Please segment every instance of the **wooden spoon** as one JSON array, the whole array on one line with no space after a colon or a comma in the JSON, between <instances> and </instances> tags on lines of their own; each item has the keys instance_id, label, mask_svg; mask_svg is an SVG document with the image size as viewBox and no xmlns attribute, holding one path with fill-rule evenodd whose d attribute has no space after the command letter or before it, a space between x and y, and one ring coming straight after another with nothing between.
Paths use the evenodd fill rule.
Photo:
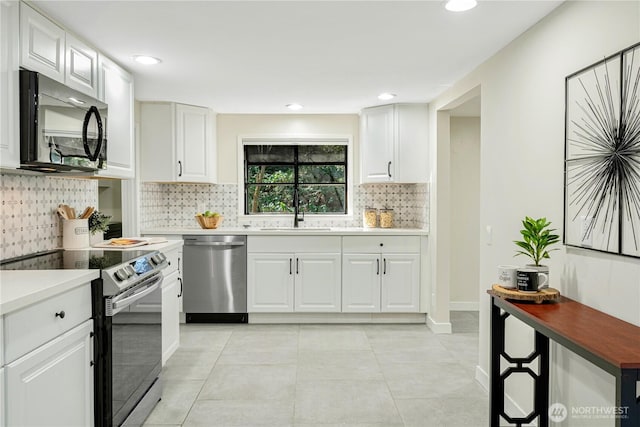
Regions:
<instances>
[{"instance_id":1,"label":"wooden spoon","mask_svg":"<svg viewBox=\"0 0 640 427\"><path fill-rule=\"evenodd\" d=\"M87 219L90 217L94 210L94 208L90 206L87 206L84 210L79 217L81 219Z\"/></svg>"},{"instance_id":2,"label":"wooden spoon","mask_svg":"<svg viewBox=\"0 0 640 427\"><path fill-rule=\"evenodd\" d=\"M62 218L65 219L69 219L67 215L66 210L60 205L56 210L57 214Z\"/></svg>"}]
</instances>

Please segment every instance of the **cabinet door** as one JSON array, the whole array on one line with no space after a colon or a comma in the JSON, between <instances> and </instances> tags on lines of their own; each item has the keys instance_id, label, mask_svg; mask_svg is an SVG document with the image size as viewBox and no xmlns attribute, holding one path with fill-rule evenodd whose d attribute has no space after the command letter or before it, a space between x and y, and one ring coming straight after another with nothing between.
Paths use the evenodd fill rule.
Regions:
<instances>
[{"instance_id":1,"label":"cabinet door","mask_svg":"<svg viewBox=\"0 0 640 427\"><path fill-rule=\"evenodd\" d=\"M20 65L27 69L39 72L63 84L65 76L65 31L21 1L20 8L20 38L21 42Z\"/></svg>"},{"instance_id":2,"label":"cabinet door","mask_svg":"<svg viewBox=\"0 0 640 427\"><path fill-rule=\"evenodd\" d=\"M65 80L66 85L90 96L94 98L98 97L98 56L96 51L70 34L66 34L65 53L66 53Z\"/></svg>"},{"instance_id":3,"label":"cabinet door","mask_svg":"<svg viewBox=\"0 0 640 427\"><path fill-rule=\"evenodd\" d=\"M394 154L395 150L394 105L379 106L362 110L361 123L361 133L362 137L361 150L362 183L383 182L388 182L393 180L395 164Z\"/></svg>"},{"instance_id":4,"label":"cabinet door","mask_svg":"<svg viewBox=\"0 0 640 427\"><path fill-rule=\"evenodd\" d=\"M213 154L210 147L212 139L212 118L207 108L176 104L176 145L178 164L178 181L189 182L213 182L212 177L211 162Z\"/></svg>"},{"instance_id":5,"label":"cabinet door","mask_svg":"<svg viewBox=\"0 0 640 427\"><path fill-rule=\"evenodd\" d=\"M306 253L296 254L295 263L295 286L294 290L295 302L295 312L339 312L341 308L341 263L340 254L334 253Z\"/></svg>"},{"instance_id":6,"label":"cabinet door","mask_svg":"<svg viewBox=\"0 0 640 427\"><path fill-rule=\"evenodd\" d=\"M178 171L175 145L175 104L167 103L141 102L140 107L140 176L142 182L176 182Z\"/></svg>"},{"instance_id":7,"label":"cabinet door","mask_svg":"<svg viewBox=\"0 0 640 427\"><path fill-rule=\"evenodd\" d=\"M52 426L90 426L94 424L93 413L93 402L94 398L92 357L93 341L91 335L94 320L88 320L82 324L9 364L5 368L7 390L6 401L6 423L11 426L43 425Z\"/></svg>"},{"instance_id":8,"label":"cabinet door","mask_svg":"<svg viewBox=\"0 0 640 427\"><path fill-rule=\"evenodd\" d=\"M162 290L162 364L164 365L171 356L175 352L179 345L179 306L178 302L179 288L178 271L175 271L165 278Z\"/></svg>"},{"instance_id":9,"label":"cabinet door","mask_svg":"<svg viewBox=\"0 0 640 427\"><path fill-rule=\"evenodd\" d=\"M281 253L249 253L247 257L247 272L248 312L292 312L294 307L293 301L294 283L294 255Z\"/></svg>"},{"instance_id":10,"label":"cabinet door","mask_svg":"<svg viewBox=\"0 0 640 427\"><path fill-rule=\"evenodd\" d=\"M342 288L342 312L380 312L381 290L381 257L377 254L344 254L343 259Z\"/></svg>"},{"instance_id":11,"label":"cabinet door","mask_svg":"<svg viewBox=\"0 0 640 427\"><path fill-rule=\"evenodd\" d=\"M386 254L382 253L382 277L381 300L381 312L418 312L420 299L420 254Z\"/></svg>"},{"instance_id":12,"label":"cabinet door","mask_svg":"<svg viewBox=\"0 0 640 427\"><path fill-rule=\"evenodd\" d=\"M98 97L109 105L107 125L107 169L99 172L100 176L116 178L134 178L135 172L134 120L133 115L134 92L132 75L104 56L99 57L99 86Z\"/></svg>"},{"instance_id":13,"label":"cabinet door","mask_svg":"<svg viewBox=\"0 0 640 427\"><path fill-rule=\"evenodd\" d=\"M18 168L20 161L19 138L19 121L18 80L19 42L18 37L19 15L19 1L0 1L0 167L7 168Z\"/></svg>"}]
</instances>

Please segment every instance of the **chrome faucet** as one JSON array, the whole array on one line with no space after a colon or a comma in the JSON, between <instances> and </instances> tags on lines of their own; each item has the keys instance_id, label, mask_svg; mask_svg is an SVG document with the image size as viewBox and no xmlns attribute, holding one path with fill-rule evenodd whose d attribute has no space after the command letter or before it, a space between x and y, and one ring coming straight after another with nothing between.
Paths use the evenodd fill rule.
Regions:
<instances>
[{"instance_id":1,"label":"chrome faucet","mask_svg":"<svg viewBox=\"0 0 640 427\"><path fill-rule=\"evenodd\" d=\"M294 198L293 202L294 206L294 222L293 227L298 229L299 223L304 221L304 212L302 212L302 218L299 218L299 197L298 190L296 187L294 190Z\"/></svg>"}]
</instances>

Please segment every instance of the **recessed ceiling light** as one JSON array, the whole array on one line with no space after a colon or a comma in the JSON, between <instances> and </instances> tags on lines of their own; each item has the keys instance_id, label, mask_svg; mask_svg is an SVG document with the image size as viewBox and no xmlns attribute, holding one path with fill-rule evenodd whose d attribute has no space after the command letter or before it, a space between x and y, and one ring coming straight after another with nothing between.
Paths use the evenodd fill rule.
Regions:
<instances>
[{"instance_id":1,"label":"recessed ceiling light","mask_svg":"<svg viewBox=\"0 0 640 427\"><path fill-rule=\"evenodd\" d=\"M154 65L159 63L162 61L159 59L151 56L143 55L137 55L132 58L137 62L146 65Z\"/></svg>"},{"instance_id":2,"label":"recessed ceiling light","mask_svg":"<svg viewBox=\"0 0 640 427\"><path fill-rule=\"evenodd\" d=\"M304 107L300 104L296 103L290 103L292 104L287 104L286 107L291 110L296 111L300 110Z\"/></svg>"},{"instance_id":3,"label":"recessed ceiling light","mask_svg":"<svg viewBox=\"0 0 640 427\"><path fill-rule=\"evenodd\" d=\"M477 0L448 0L445 5L445 8L450 11L457 12L461 12L466 11L472 9L477 6Z\"/></svg>"},{"instance_id":4,"label":"recessed ceiling light","mask_svg":"<svg viewBox=\"0 0 640 427\"><path fill-rule=\"evenodd\" d=\"M388 93L380 93L382 94L378 95L378 99L383 100L390 100L396 97L396 94Z\"/></svg>"}]
</instances>

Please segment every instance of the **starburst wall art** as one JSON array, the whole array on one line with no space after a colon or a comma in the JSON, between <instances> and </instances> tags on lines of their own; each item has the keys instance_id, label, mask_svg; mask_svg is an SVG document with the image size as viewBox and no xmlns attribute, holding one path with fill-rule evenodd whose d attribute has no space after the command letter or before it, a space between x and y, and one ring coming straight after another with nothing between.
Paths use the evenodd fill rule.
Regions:
<instances>
[{"instance_id":1,"label":"starburst wall art","mask_svg":"<svg viewBox=\"0 0 640 427\"><path fill-rule=\"evenodd\" d=\"M640 257L640 43L566 77L565 170L565 225L564 244L636 257Z\"/></svg>"}]
</instances>

